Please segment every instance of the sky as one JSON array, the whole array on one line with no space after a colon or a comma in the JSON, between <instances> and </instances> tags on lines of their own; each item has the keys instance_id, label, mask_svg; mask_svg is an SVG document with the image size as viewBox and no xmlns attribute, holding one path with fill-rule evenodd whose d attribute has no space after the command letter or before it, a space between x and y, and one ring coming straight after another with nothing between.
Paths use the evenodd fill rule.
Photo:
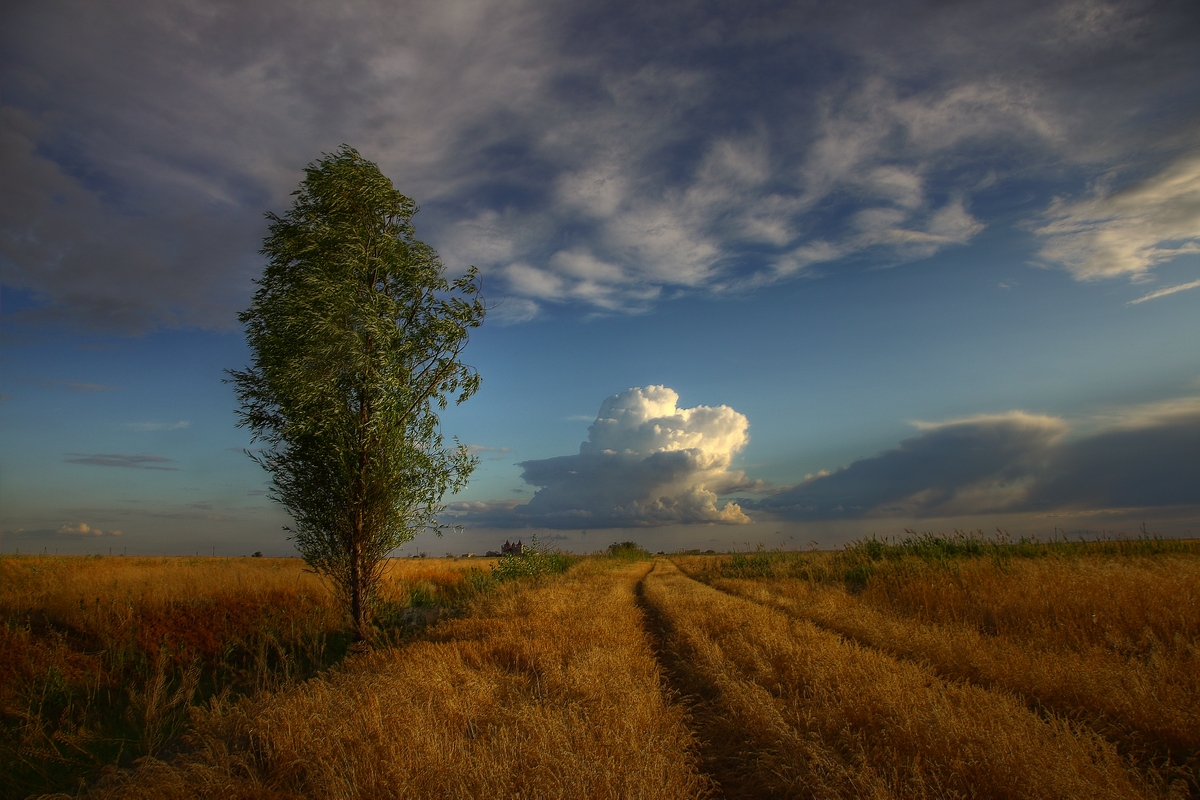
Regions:
<instances>
[{"instance_id":1,"label":"sky","mask_svg":"<svg viewBox=\"0 0 1200 800\"><path fill-rule=\"evenodd\" d=\"M441 414L442 433L467 445L481 459L467 489L446 499L446 535L421 534L398 554L483 552L520 537L583 553L631 539L653 550L835 547L863 536L965 530L1041 536L1200 535L1200 7L1193 2L546 2L10 2L0 10L0 552L291 555L287 513L269 498L267 475L250 460L226 373L250 362L238 320L262 271L266 212L284 213L308 163L349 143L421 206L413 224L454 276L478 266L490 311L464 353L483 378L479 394Z\"/></svg>"}]
</instances>

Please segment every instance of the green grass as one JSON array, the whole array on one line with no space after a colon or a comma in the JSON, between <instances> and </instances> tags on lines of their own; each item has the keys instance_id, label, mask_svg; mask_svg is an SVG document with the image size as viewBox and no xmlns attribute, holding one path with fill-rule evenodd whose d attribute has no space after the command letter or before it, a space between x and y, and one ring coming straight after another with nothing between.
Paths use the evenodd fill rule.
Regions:
<instances>
[{"instance_id":1,"label":"green grass","mask_svg":"<svg viewBox=\"0 0 1200 800\"><path fill-rule=\"evenodd\" d=\"M532 578L563 573L581 557L566 554L557 549L553 550L542 544L535 535L520 554L506 554L492 566L492 575L498 582L525 578Z\"/></svg>"},{"instance_id":2,"label":"green grass","mask_svg":"<svg viewBox=\"0 0 1200 800\"><path fill-rule=\"evenodd\" d=\"M604 552L607 557L623 561L633 562L652 558L654 556L650 552L640 545L631 541L626 541L622 542L616 542L608 546Z\"/></svg>"},{"instance_id":3,"label":"green grass","mask_svg":"<svg viewBox=\"0 0 1200 800\"><path fill-rule=\"evenodd\" d=\"M857 540L834 552L806 552L758 549L715 559L702 570L713 577L738 578L801 578L819 583L842 582L852 591L863 589L877 569L884 565L915 561L927 564L948 566L960 559L988 558L1001 565L1015 558L1076 558L1087 556L1131 557L1170 554L1200 554L1200 540L1167 538L1146 533L1135 538L1041 540L1035 537L1010 538L1003 530L990 537L981 531L967 532L956 530L951 534L907 530L904 538L892 539L873 536Z\"/></svg>"}]
</instances>

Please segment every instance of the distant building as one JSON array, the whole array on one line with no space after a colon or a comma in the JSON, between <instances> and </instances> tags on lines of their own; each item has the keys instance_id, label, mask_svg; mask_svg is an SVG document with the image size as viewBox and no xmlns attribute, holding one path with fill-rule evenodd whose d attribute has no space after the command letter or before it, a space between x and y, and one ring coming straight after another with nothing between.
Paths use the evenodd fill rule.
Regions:
<instances>
[{"instance_id":1,"label":"distant building","mask_svg":"<svg viewBox=\"0 0 1200 800\"><path fill-rule=\"evenodd\" d=\"M507 540L502 546L501 551L501 555L522 555L524 550L523 542L519 539L515 544Z\"/></svg>"}]
</instances>

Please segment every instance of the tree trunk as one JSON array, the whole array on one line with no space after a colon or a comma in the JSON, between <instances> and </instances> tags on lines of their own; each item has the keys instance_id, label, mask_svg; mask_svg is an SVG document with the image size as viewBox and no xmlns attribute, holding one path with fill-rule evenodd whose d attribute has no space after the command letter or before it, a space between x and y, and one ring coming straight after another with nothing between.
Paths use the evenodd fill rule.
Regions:
<instances>
[{"instance_id":1,"label":"tree trunk","mask_svg":"<svg viewBox=\"0 0 1200 800\"><path fill-rule=\"evenodd\" d=\"M350 600L354 639L358 642L365 642L368 637L368 611L366 593L365 576L362 563L362 546L361 539L356 538L350 556L351 595Z\"/></svg>"}]
</instances>

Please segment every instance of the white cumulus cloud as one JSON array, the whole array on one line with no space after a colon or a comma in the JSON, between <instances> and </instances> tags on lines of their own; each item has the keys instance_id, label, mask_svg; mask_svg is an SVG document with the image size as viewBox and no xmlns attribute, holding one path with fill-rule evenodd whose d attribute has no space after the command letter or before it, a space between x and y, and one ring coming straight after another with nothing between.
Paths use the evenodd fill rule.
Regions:
<instances>
[{"instance_id":1,"label":"white cumulus cloud","mask_svg":"<svg viewBox=\"0 0 1200 800\"><path fill-rule=\"evenodd\" d=\"M491 504L460 504L451 508L461 519L483 526L512 527L532 526L556 528L589 527L632 527L690 523L718 523L739 524L751 522L736 502L720 503L720 497L732 492L761 490L762 483L748 479L742 471L732 469L733 457L748 443L748 418L727 405L679 408L677 392L660 384L627 390L605 399L578 454L523 462L524 480L539 489L527 504L515 505L508 501Z\"/></svg>"},{"instance_id":2,"label":"white cumulus cloud","mask_svg":"<svg viewBox=\"0 0 1200 800\"><path fill-rule=\"evenodd\" d=\"M633 388L607 398L602 404L597 418L589 428L589 438L580 447L580 453L615 453L648 457L659 452L693 451L695 456L721 470L727 469L734 454L743 448L748 441L748 419L728 406L677 408L678 392L661 385L654 385L643 388Z\"/></svg>"}]
</instances>

